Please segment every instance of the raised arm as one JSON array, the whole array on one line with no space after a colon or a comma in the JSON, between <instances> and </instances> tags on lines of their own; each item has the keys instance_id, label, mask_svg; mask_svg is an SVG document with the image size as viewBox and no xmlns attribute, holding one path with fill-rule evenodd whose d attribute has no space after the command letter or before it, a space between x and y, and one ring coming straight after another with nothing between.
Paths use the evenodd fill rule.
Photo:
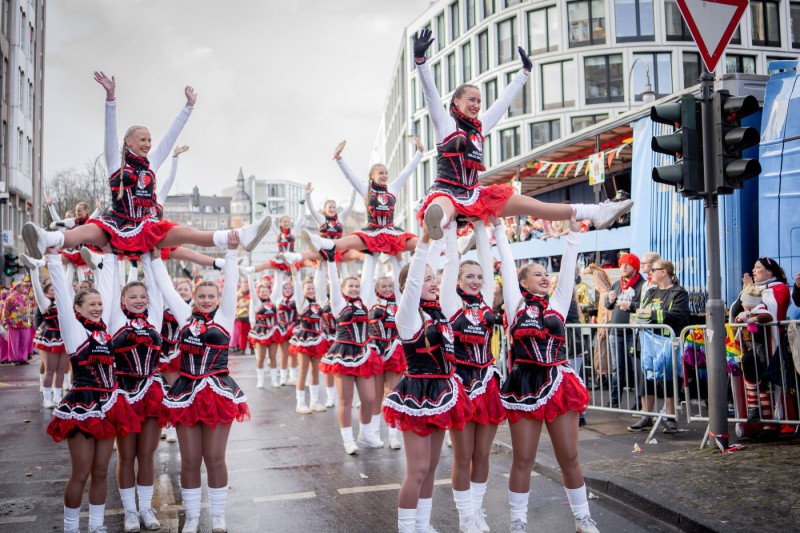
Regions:
<instances>
[{"instance_id":1,"label":"raised arm","mask_svg":"<svg viewBox=\"0 0 800 533\"><path fill-rule=\"evenodd\" d=\"M371 308L377 301L377 297L374 288L375 274L378 254L373 254L368 252L364 254L364 260L362 265L360 283L360 297L362 301L367 308Z\"/></svg>"},{"instance_id":2,"label":"raised arm","mask_svg":"<svg viewBox=\"0 0 800 533\"><path fill-rule=\"evenodd\" d=\"M54 222L58 222L62 220L62 219L53 205L52 202L48 202L47 205L48 210L51 216L52 221Z\"/></svg>"},{"instance_id":3,"label":"raised arm","mask_svg":"<svg viewBox=\"0 0 800 533\"><path fill-rule=\"evenodd\" d=\"M565 318L568 311L572 300L575 281L575 270L577 262L578 250L580 243L579 225L577 232L574 228L569 232L566 238L566 245L562 257L559 279L554 293L550 299L550 308L555 310Z\"/></svg>"},{"instance_id":4,"label":"raised arm","mask_svg":"<svg viewBox=\"0 0 800 533\"><path fill-rule=\"evenodd\" d=\"M328 301L327 290L327 269L325 268L318 267L314 276L314 281L316 300L321 307Z\"/></svg>"},{"instance_id":5,"label":"raised arm","mask_svg":"<svg viewBox=\"0 0 800 533\"><path fill-rule=\"evenodd\" d=\"M273 287L271 295L271 299L273 304L277 305L282 298L282 287L284 282L283 277L281 271L275 271L273 279Z\"/></svg>"},{"instance_id":6,"label":"raised arm","mask_svg":"<svg viewBox=\"0 0 800 533\"><path fill-rule=\"evenodd\" d=\"M504 90L499 97L491 107L481 114L480 118L482 123L482 132L485 136L497 124L510 106L513 100L524 86L528 79L532 68L532 62L527 53L522 47L518 47L518 51L522 63L522 67L510 84Z\"/></svg>"},{"instance_id":7,"label":"raised arm","mask_svg":"<svg viewBox=\"0 0 800 533\"><path fill-rule=\"evenodd\" d=\"M449 320L455 315L462 306L462 301L456 291L458 278L459 266L459 255L457 237L456 224L451 224L444 229L445 251L445 262L440 291L440 304L445 315Z\"/></svg>"},{"instance_id":8,"label":"raised arm","mask_svg":"<svg viewBox=\"0 0 800 533\"><path fill-rule=\"evenodd\" d=\"M473 222L473 228L476 238L476 251L479 265L480 265L483 277L483 284L481 290L481 295L485 304L491 307L494 296L494 288L493 263L490 244L485 225L483 221L478 220Z\"/></svg>"},{"instance_id":9,"label":"raised arm","mask_svg":"<svg viewBox=\"0 0 800 533\"><path fill-rule=\"evenodd\" d=\"M160 202L163 202L165 198L169 195L169 192L175 181L177 173L179 157L175 154L172 159L172 164L170 174L168 178L162 182L161 187L158 189L157 196Z\"/></svg>"},{"instance_id":10,"label":"raised arm","mask_svg":"<svg viewBox=\"0 0 800 533\"><path fill-rule=\"evenodd\" d=\"M292 230L297 231L304 227L305 225L306 214L304 205L301 205L301 208L299 212L298 218L292 222Z\"/></svg>"},{"instance_id":11,"label":"raised arm","mask_svg":"<svg viewBox=\"0 0 800 533\"><path fill-rule=\"evenodd\" d=\"M30 270L30 275L34 293L34 297L39 310L43 314L49 309L51 302L44 294L41 284L39 267L36 267Z\"/></svg>"},{"instance_id":12,"label":"raised arm","mask_svg":"<svg viewBox=\"0 0 800 533\"><path fill-rule=\"evenodd\" d=\"M149 254L143 254L141 257L144 277L146 285L148 298L148 321L156 330L160 332L162 327L164 309L163 298L157 283L154 278L152 267L152 260Z\"/></svg>"},{"instance_id":13,"label":"raised arm","mask_svg":"<svg viewBox=\"0 0 800 533\"><path fill-rule=\"evenodd\" d=\"M227 249L225 255L225 263L223 268L224 276L224 282L219 307L215 315L214 321L229 332L231 332L234 324L237 301L236 292L239 274L237 256L238 258L238 249ZM236 235L235 231L230 234Z\"/></svg>"},{"instance_id":14,"label":"raised arm","mask_svg":"<svg viewBox=\"0 0 800 533\"><path fill-rule=\"evenodd\" d=\"M119 261L116 255L112 254L105 254L103 261L103 268L95 270L97 281L97 288L103 302L103 319L107 326L107 330L110 335L114 335L118 330L124 326L126 319L121 309L121 289L117 282L118 276Z\"/></svg>"},{"instance_id":15,"label":"raised arm","mask_svg":"<svg viewBox=\"0 0 800 533\"><path fill-rule=\"evenodd\" d=\"M344 224L344 222L351 212L355 202L356 196L356 192L357 191L353 190L350 196L348 205L342 209L338 211L338 216L341 223Z\"/></svg>"},{"instance_id":16,"label":"raised arm","mask_svg":"<svg viewBox=\"0 0 800 533\"><path fill-rule=\"evenodd\" d=\"M157 283L163 299L178 323L178 327L181 328L187 323L192 311L191 307L182 298L175 289L162 259L160 257L151 261L151 268L155 282Z\"/></svg>"},{"instance_id":17,"label":"raised arm","mask_svg":"<svg viewBox=\"0 0 800 533\"><path fill-rule=\"evenodd\" d=\"M518 309L523 297L519 286L516 269L513 257L506 233L504 224L500 221L494 227L494 235L501 263L501 273L503 281L502 286L506 312L510 323L514 315Z\"/></svg>"},{"instance_id":18,"label":"raised arm","mask_svg":"<svg viewBox=\"0 0 800 533\"><path fill-rule=\"evenodd\" d=\"M257 291L256 285L253 281L253 276L248 275L246 278L247 283L249 292L251 296L249 306L248 314L249 320L252 326L254 326L256 322L256 317L257 311L260 307L262 303L258 296Z\"/></svg>"},{"instance_id":19,"label":"raised arm","mask_svg":"<svg viewBox=\"0 0 800 533\"><path fill-rule=\"evenodd\" d=\"M346 302L342 294L341 288L335 261L327 262L329 282L330 282L330 302L333 315L338 316L346 306Z\"/></svg>"},{"instance_id":20,"label":"raised arm","mask_svg":"<svg viewBox=\"0 0 800 533\"><path fill-rule=\"evenodd\" d=\"M432 74L427 63L417 64L417 69L426 104L435 132L435 139L437 144L442 142L445 138L456 130L456 126L455 119L447 112L442 104L441 97L435 85Z\"/></svg>"},{"instance_id":21,"label":"raised arm","mask_svg":"<svg viewBox=\"0 0 800 533\"><path fill-rule=\"evenodd\" d=\"M76 353L81 344L89 337L86 330L76 317L73 308L73 300L69 296L68 285L63 268L61 256L57 254L50 254L47 258L49 271L55 294L56 305L59 310L58 317L59 325L67 353L72 354Z\"/></svg>"},{"instance_id":22,"label":"raised arm","mask_svg":"<svg viewBox=\"0 0 800 533\"><path fill-rule=\"evenodd\" d=\"M405 287L399 302L395 319L399 336L403 340L409 340L413 338L423 325L419 310L420 298L427 265L428 255L430 244L420 240L417 245L411 261Z\"/></svg>"},{"instance_id":23,"label":"raised arm","mask_svg":"<svg viewBox=\"0 0 800 533\"><path fill-rule=\"evenodd\" d=\"M311 216L318 225L322 225L325 221L325 217L321 212L317 210L313 202L311 194L313 188L310 182L306 187L304 191L305 203L307 209Z\"/></svg>"},{"instance_id":24,"label":"raised arm","mask_svg":"<svg viewBox=\"0 0 800 533\"><path fill-rule=\"evenodd\" d=\"M303 294L303 284L300 272L292 267L291 272L293 284L293 294L298 314L300 314L304 312L308 305L307 301Z\"/></svg>"},{"instance_id":25,"label":"raised arm","mask_svg":"<svg viewBox=\"0 0 800 533\"><path fill-rule=\"evenodd\" d=\"M360 180L353 172L352 170L343 159L340 157L336 161L340 169L352 186L361 196L365 198L367 194L367 187L364 181Z\"/></svg>"},{"instance_id":26,"label":"raised arm","mask_svg":"<svg viewBox=\"0 0 800 533\"><path fill-rule=\"evenodd\" d=\"M107 171L109 176L119 169L121 164L120 145L117 131L116 100L105 100L105 125L104 148L104 155Z\"/></svg>"},{"instance_id":27,"label":"raised arm","mask_svg":"<svg viewBox=\"0 0 800 533\"><path fill-rule=\"evenodd\" d=\"M157 172L170 153L180 133L191 115L196 98L196 94L192 87L188 86L184 89L187 100L186 105L182 107L178 115L164 136L154 150L150 154L149 160L150 160L152 169Z\"/></svg>"},{"instance_id":28,"label":"raised arm","mask_svg":"<svg viewBox=\"0 0 800 533\"><path fill-rule=\"evenodd\" d=\"M423 157L423 150L418 150L414 157L406 167L402 171L398 177L387 185L388 192L394 195L396 195L402 190L409 178L414 172Z\"/></svg>"}]
</instances>

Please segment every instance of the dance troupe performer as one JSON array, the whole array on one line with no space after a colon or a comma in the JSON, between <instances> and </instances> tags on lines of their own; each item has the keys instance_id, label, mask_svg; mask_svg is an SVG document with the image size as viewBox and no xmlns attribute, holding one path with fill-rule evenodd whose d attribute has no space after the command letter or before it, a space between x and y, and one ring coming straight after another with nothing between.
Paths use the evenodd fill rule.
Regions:
<instances>
[{"instance_id":1,"label":"dance troupe performer","mask_svg":"<svg viewBox=\"0 0 800 533\"><path fill-rule=\"evenodd\" d=\"M296 303L293 297L294 291L292 280L285 278L280 270L276 276L279 280L279 287L281 287L281 297L277 304L278 328L279 336L277 341L280 349L280 371L279 386L296 385L297 375L296 362L297 356L290 354L289 341L294 334L298 319Z\"/></svg>"},{"instance_id":2,"label":"dance troupe performer","mask_svg":"<svg viewBox=\"0 0 800 533\"><path fill-rule=\"evenodd\" d=\"M372 431L371 423L373 402L375 398L375 387L372 377L382 371L382 363L380 357L368 345L369 310L362 301L360 295L360 281L354 277L346 277L340 284L336 264L330 260L327 264L330 286L330 299L332 311L337 323L335 341L322 360L320 367L322 371L334 375L338 394L338 421L346 454L355 454L359 449L353 435L352 418L353 390L357 387L360 400L359 417L360 425L358 443L374 448L382 447L383 443Z\"/></svg>"},{"instance_id":3,"label":"dance troupe performer","mask_svg":"<svg viewBox=\"0 0 800 533\"><path fill-rule=\"evenodd\" d=\"M578 533L594 533L598 531L590 513L584 480L578 454L579 415L589 405L589 394L581 379L569 365L566 350L566 329L564 320L572 300L574 275L561 276L555 291L548 302L549 283L548 274L543 266L537 263L525 265L516 273L512 252L502 222L495 220L494 235L500 256L503 294L509 324L508 333L513 340L510 361L511 369L499 393L510 424L513 456L509 479L509 502L511 514L511 531L515 533L527 531L527 515L531 474L543 424L546 424L560 470ZM573 215L561 263L561 272L573 273L577 262L580 226Z\"/></svg>"},{"instance_id":4,"label":"dance troupe performer","mask_svg":"<svg viewBox=\"0 0 800 533\"><path fill-rule=\"evenodd\" d=\"M67 439L70 454L71 473L64 492L64 532L77 533L79 529L79 517L85 483L90 479L89 494L89 533L105 533L104 515L107 492L107 470L113 447L113 438L140 431L140 419L128 402L127 397L116 383L111 339L103 320L104 304L97 289L81 290L72 301L61 258L54 249L46 258L55 294L56 308L62 310L57 319L66 350L69 355L73 374L73 385L53 412L53 417L47 428L47 433L57 442Z\"/></svg>"},{"instance_id":5,"label":"dance troupe performer","mask_svg":"<svg viewBox=\"0 0 800 533\"><path fill-rule=\"evenodd\" d=\"M394 212L397 196L423 157L424 147L415 135L414 139L418 150L416 155L395 180L390 183L387 166L380 164L372 165L369 171L369 179L366 185L357 177L340 156L347 141L343 141L336 147L333 158L355 190L365 199L367 211L367 226L343 238L332 239L315 235L304 229L301 234L309 248L329 261L335 260L336 253L351 250L366 250L365 262L373 254L384 253L389 256L395 271L399 271L399 265L395 256L400 253L413 250L417 242L417 237L394 225Z\"/></svg>"},{"instance_id":6,"label":"dance troupe performer","mask_svg":"<svg viewBox=\"0 0 800 533\"><path fill-rule=\"evenodd\" d=\"M278 326L277 308L272 301L271 293L273 289L273 282L271 276L263 276L259 282L253 288L253 282L248 275L248 283L250 287L251 298L250 303L250 322L252 326L248 336L250 342L253 346L256 357L257 388L264 388L264 367L267 351L269 355L269 362L271 382L273 388L279 387L276 355L281 338Z\"/></svg>"},{"instance_id":7,"label":"dance troupe performer","mask_svg":"<svg viewBox=\"0 0 800 533\"><path fill-rule=\"evenodd\" d=\"M155 454L161 431L161 406L164 395L164 383L158 370L162 346L161 330L163 314L162 296L153 277L148 253L141 257L147 285L137 280L129 282L120 289L117 256L108 253L104 259L104 268L96 272L101 298L105 302L104 315L107 319L118 387L125 393L141 427L140 431L117 437L117 482L124 511L124 532L138 532L141 524L147 531L161 528L152 503L155 474ZM136 498L138 492L138 513Z\"/></svg>"},{"instance_id":8,"label":"dance troupe performer","mask_svg":"<svg viewBox=\"0 0 800 533\"><path fill-rule=\"evenodd\" d=\"M425 58L426 51L434 41L431 30L423 29L415 35L413 46L415 61L430 117L434 128L438 154L437 178L429 189L418 214L420 222L424 222L433 241L440 239L447 223L458 216L478 218L485 221L490 217L527 215L548 220L566 220L574 215L579 219L591 219L597 229L604 229L632 208L632 201L606 202L598 205L545 203L530 197L515 193L511 184L480 185L479 172L485 170L482 151L484 136L490 132L506 112L513 100L526 83L533 65L525 50L518 46L523 68L490 108L480 115L481 93L475 85L463 84L456 88L449 106L449 113L443 109L440 96Z\"/></svg>"},{"instance_id":9,"label":"dance troupe performer","mask_svg":"<svg viewBox=\"0 0 800 533\"><path fill-rule=\"evenodd\" d=\"M35 258L41 258L48 247L74 248L82 244L91 244L101 248L108 244L117 252L136 255L149 252L157 245L161 248L171 248L185 244L225 247L228 231L201 231L161 219L156 192L156 172L167 157L190 114L196 101L196 92L189 86L185 87L186 103L160 143L149 158L152 143L149 130L141 126L132 126L126 131L121 150L117 149L115 81L98 71L94 77L106 90L105 154L112 194L112 204L109 210L89 220L84 225L61 232L46 232L30 221L24 225L22 233L30 255ZM271 220L266 217L237 230L242 246L251 252L269 229Z\"/></svg>"},{"instance_id":10,"label":"dance troupe performer","mask_svg":"<svg viewBox=\"0 0 800 533\"><path fill-rule=\"evenodd\" d=\"M314 279L308 278L302 281L296 268L292 266L296 307L298 314L298 321L294 329L294 333L290 341L290 352L298 356L300 360L299 371L296 386L296 412L302 414L327 411L326 407L319 403L319 379L320 359L326 354L328 346L325 340L322 327L322 309L316 300L317 292L324 293L325 289L324 281L318 269ZM305 389L307 374L311 370L310 401L306 404L305 395ZM294 265L293 261L288 264Z\"/></svg>"},{"instance_id":11,"label":"dance troupe performer","mask_svg":"<svg viewBox=\"0 0 800 533\"><path fill-rule=\"evenodd\" d=\"M237 232L229 232L227 236L227 250L225 255L224 282L221 295L216 283L204 280L195 287L195 308L190 308L175 290L161 258L152 261L152 268L160 290L179 322L180 377L165 393L163 404L167 409L166 420L177 428L181 459L181 490L186 518L182 533L195 533L199 526L201 503L201 465L205 462L207 472L209 503L213 531L226 532L225 503L227 496L228 474L225 460L226 448L232 422L250 419L250 414L243 391L229 375L228 364L228 353L235 312L238 276L237 251L240 242Z\"/></svg>"},{"instance_id":12,"label":"dance troupe performer","mask_svg":"<svg viewBox=\"0 0 800 533\"><path fill-rule=\"evenodd\" d=\"M34 293L35 300L43 320L37 329L34 339L34 346L39 350L44 366L45 374L42 390L43 398L42 407L52 409L62 400L64 377L69 361L59 327L58 316L58 310L55 303L55 294L52 282L47 278L43 285L40 279L40 269L46 265L45 260L35 260L24 254L20 254L20 261L29 271Z\"/></svg>"},{"instance_id":13,"label":"dance troupe performer","mask_svg":"<svg viewBox=\"0 0 800 533\"><path fill-rule=\"evenodd\" d=\"M440 300L443 313L448 318L454 333L455 373L473 404L474 413L462 430L453 429L449 432L453 448L452 489L459 516L459 528L462 533L478 533L489 530L483 505L489 473L489 457L498 425L504 422L506 417L500 398L500 379L491 352L491 340L495 321L491 305L494 292L493 264L489 240L484 223L476 219L473 224L479 262L468 260L459 263L459 246L456 225L451 223L445 230L445 245L446 259L440 289Z\"/></svg>"},{"instance_id":14,"label":"dance troupe performer","mask_svg":"<svg viewBox=\"0 0 800 533\"><path fill-rule=\"evenodd\" d=\"M383 403L383 411L387 424L403 432L406 461L406 472L398 497L398 532L429 531L434 477L446 429L462 430L472 416L474 408L460 381L454 377L454 364L453 331L437 300L436 279L433 269L426 264L431 247L429 235L424 231L410 263L400 271L399 282L402 293L395 320L408 365L406 372Z\"/></svg>"}]
</instances>

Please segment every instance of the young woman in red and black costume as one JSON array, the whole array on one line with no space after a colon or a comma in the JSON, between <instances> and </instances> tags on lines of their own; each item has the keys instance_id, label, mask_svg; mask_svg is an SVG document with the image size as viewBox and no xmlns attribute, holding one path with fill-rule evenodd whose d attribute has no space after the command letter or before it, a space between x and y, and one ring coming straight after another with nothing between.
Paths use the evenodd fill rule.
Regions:
<instances>
[{"instance_id":1,"label":"young woman in red and black costume","mask_svg":"<svg viewBox=\"0 0 800 533\"><path fill-rule=\"evenodd\" d=\"M417 241L416 236L394 225L394 213L396 198L421 160L425 148L415 135L415 141L418 151L412 160L394 181L389 182L388 168L382 164L372 165L369 172L369 179L366 185L357 177L340 156L345 144L345 140L337 146L333 157L352 186L365 200L367 208L367 226L345 237L334 240L314 235L305 230L300 233L310 249L329 261L334 260L336 252L351 250L363 250L367 255L385 253L393 259L393 265L399 270L395 256L405 251L413 250Z\"/></svg>"},{"instance_id":2,"label":"young woman in red and black costume","mask_svg":"<svg viewBox=\"0 0 800 533\"><path fill-rule=\"evenodd\" d=\"M297 368L297 356L289 351L289 341L293 335L298 321L298 316L292 281L285 276L281 270L276 277L279 281L279 287L281 287L281 297L277 302L278 329L279 333L278 341L280 350L280 371L279 382L280 386L295 384Z\"/></svg>"},{"instance_id":3,"label":"young woman in red and black costume","mask_svg":"<svg viewBox=\"0 0 800 533\"><path fill-rule=\"evenodd\" d=\"M471 419L474 408L462 385L454 376L456 360L453 345L453 331L439 304L434 271L427 264L431 244L429 236L424 231L410 263L401 270L399 277L401 296L395 320L408 365L404 375L383 402L383 412L387 424L403 432L406 461L406 472L398 498L398 532L429 531L432 502L433 484L445 433L449 429L463 429L465 423Z\"/></svg>"},{"instance_id":4,"label":"young woman in red and black costume","mask_svg":"<svg viewBox=\"0 0 800 533\"><path fill-rule=\"evenodd\" d=\"M272 303L271 294L273 287L272 278L268 276L263 276L260 281L253 286L253 280L248 276L248 283L251 290L250 314L251 328L248 337L254 348L256 359L257 388L264 388L264 366L268 352L272 387L278 387L277 351L281 338L278 326L277 307Z\"/></svg>"},{"instance_id":5,"label":"young woman in red and black costume","mask_svg":"<svg viewBox=\"0 0 800 533\"><path fill-rule=\"evenodd\" d=\"M177 381L166 391L163 402L166 420L177 428L181 457L181 489L186 517L182 533L195 533L199 527L201 490L201 465L205 462L207 474L212 530L225 531L225 501L227 496L228 474L225 459L227 443L233 421L242 421L251 417L243 391L229 375L228 364L228 351L235 314L238 277L237 251L239 244L238 235L233 231L228 237L224 271L224 284L221 292L215 283L208 281L201 282L195 289L195 307L190 309L173 287L162 260L158 259L152 261L153 272L161 291L182 327L179 339L181 374Z\"/></svg>"},{"instance_id":6,"label":"young woman in red and black costume","mask_svg":"<svg viewBox=\"0 0 800 533\"><path fill-rule=\"evenodd\" d=\"M180 374L180 353L178 349L178 337L181 329L179 322L161 296L164 307L161 332L162 346L161 356L159 364L159 371L166 386L171 386L177 379ZM192 306L192 285L188 279L181 279L175 286L176 290L187 305ZM162 438L171 443L177 442L177 435L174 427L164 427L162 431Z\"/></svg>"},{"instance_id":7,"label":"young woman in red and black costume","mask_svg":"<svg viewBox=\"0 0 800 533\"><path fill-rule=\"evenodd\" d=\"M65 488L64 503L64 530L68 533L78 532L81 503L86 481L90 479L89 494L89 533L105 533L104 515L107 492L108 465L113 448L113 438L141 430L140 420L128 402L126 394L117 386L111 340L103 320L104 304L98 291L94 289L81 290L72 301L68 282L65 276L61 255L52 253L47 256L47 263L55 293L56 307L62 310L58 317L58 322L72 368L73 378L72 387L53 412L53 417L47 428L47 433L57 442L66 439L69 447L72 471Z\"/></svg>"},{"instance_id":8,"label":"young woman in red and black costume","mask_svg":"<svg viewBox=\"0 0 800 533\"><path fill-rule=\"evenodd\" d=\"M456 359L456 376L463 385L475 408L472 419L461 430L451 429L450 434L454 457L452 471L452 490L459 516L460 530L465 533L476 533L489 529L482 506L489 474L489 457L498 425L505 421L506 415L499 396L500 384L499 375L491 351L491 341L495 320L491 306L494 290L493 268L491 250L484 223L476 219L473 224L479 262L468 260L459 263L459 245L455 224L450 224L445 230L445 243L446 259L440 290L440 299L445 316L449 317L454 334L454 347Z\"/></svg>"},{"instance_id":9,"label":"young woman in red and black costume","mask_svg":"<svg viewBox=\"0 0 800 533\"><path fill-rule=\"evenodd\" d=\"M105 156L112 196L111 208L81 226L63 232L46 232L33 223L26 223L22 232L29 254L35 258L41 258L48 247L75 248L82 244L90 244L102 248L109 244L114 251L132 255L150 252L157 244L159 248L171 248L186 244L209 247L224 247L230 232L236 232L244 249L252 251L268 230L272 220L266 217L240 229L219 231L202 231L162 219L156 192L156 172L167 157L193 109L196 99L196 92L189 86L185 87L186 103L162 140L150 155L152 143L149 131L143 126L132 126L126 131L121 149L117 137L115 86L114 78L109 78L101 72L95 72L95 78L106 90Z\"/></svg>"},{"instance_id":10,"label":"young woman in red and black costume","mask_svg":"<svg viewBox=\"0 0 800 533\"><path fill-rule=\"evenodd\" d=\"M570 228L561 262L561 271L571 273L561 277L554 293L548 302L549 279L545 268L539 264L524 265L517 275L512 253L502 221L495 221L494 234L500 256L505 307L509 322L508 333L513 339L509 361L511 369L499 393L510 424L513 456L509 479L509 498L512 532L526 532L531 473L543 425L546 425L560 469L578 533L598 533L590 514L586 489L578 454L578 418L588 405L590 397L581 379L568 363L564 320L572 300L575 269L580 241L580 225L573 216L570 220Z\"/></svg>"},{"instance_id":11,"label":"young woman in red and black costume","mask_svg":"<svg viewBox=\"0 0 800 533\"><path fill-rule=\"evenodd\" d=\"M323 412L327 410L319 401L319 374L320 360L326 353L328 347L322 330L322 309L316 300L316 292L325 290L325 285L320 286L321 277L318 270L314 280L310 279L301 280L299 272L293 269L294 291L295 300L298 313L298 321L294 330L294 334L290 340L290 352L299 357L299 374L296 385L296 413L307 414L314 412ZM306 376L311 371L310 401L306 404L305 395Z\"/></svg>"},{"instance_id":12,"label":"young woman in red and black costume","mask_svg":"<svg viewBox=\"0 0 800 533\"><path fill-rule=\"evenodd\" d=\"M579 219L592 219L597 230L608 227L620 216L631 209L631 200L595 205L545 203L530 197L515 193L511 184L480 185L479 172L485 170L483 163L483 137L496 126L527 81L533 64L524 49L518 46L523 68L488 110L481 114L481 92L476 86L464 83L455 90L447 112L441 105L442 100L425 59L426 51L434 41L431 30L423 29L414 36L413 51L421 85L435 133L438 155L437 179L429 189L418 214L420 221L426 225L432 239L441 239L443 229L449 221L459 216L478 218L485 221L491 217L528 215L548 220L566 220L574 214Z\"/></svg>"},{"instance_id":13,"label":"young woman in red and black costume","mask_svg":"<svg viewBox=\"0 0 800 533\"><path fill-rule=\"evenodd\" d=\"M373 408L372 429L374 434L380 439L380 422L382 418L382 404L385 394L393 389L405 371L407 366L404 351L398 335L395 320L397 309L393 277L385 276L380 278L375 282L373 294L362 293L363 302L370 308L369 315L369 341L373 349L382 360L382 372L375 375L375 385L376 397ZM401 449L398 429L393 427L389 427L389 449Z\"/></svg>"},{"instance_id":14,"label":"young woman in red and black costume","mask_svg":"<svg viewBox=\"0 0 800 533\"><path fill-rule=\"evenodd\" d=\"M321 371L334 375L338 394L338 421L346 453L353 454L359 450L353 435L352 420L353 387L357 387L360 400L359 417L360 424L358 442L366 446L375 448L382 447L383 443L372 432L371 422L372 416L372 405L375 395L373 376L382 371L381 359L368 345L368 309L360 298L360 281L354 277L345 278L340 285L336 264L328 261L327 265L330 284L330 296L332 310L337 322L335 341L322 360Z\"/></svg>"},{"instance_id":15,"label":"young woman in red and black costume","mask_svg":"<svg viewBox=\"0 0 800 533\"><path fill-rule=\"evenodd\" d=\"M131 281L120 290L118 280L118 261L115 255L106 253L103 269L97 271L102 299L111 304L107 306L112 350L114 354L116 380L119 388L125 392L141 426L141 431L117 437L117 482L124 511L124 532L140 531L140 524L147 530L159 530L160 524L152 507L155 473L155 454L161 431L162 402L164 397L164 383L158 370L162 347L161 329L163 314L162 296L153 277L148 253L141 257L147 285L139 281ZM137 494L140 507L137 511Z\"/></svg>"}]
</instances>

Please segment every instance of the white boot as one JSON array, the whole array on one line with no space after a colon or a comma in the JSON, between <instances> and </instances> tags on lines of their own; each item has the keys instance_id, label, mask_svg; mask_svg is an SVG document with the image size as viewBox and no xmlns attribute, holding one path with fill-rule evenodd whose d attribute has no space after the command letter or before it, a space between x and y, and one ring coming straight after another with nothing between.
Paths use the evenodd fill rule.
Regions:
<instances>
[{"instance_id":1,"label":"white boot","mask_svg":"<svg viewBox=\"0 0 800 533\"><path fill-rule=\"evenodd\" d=\"M276 368L271 368L270 371L271 382L271 386L274 388L278 388L280 385L278 378L278 369Z\"/></svg>"},{"instance_id":2,"label":"white boot","mask_svg":"<svg viewBox=\"0 0 800 533\"><path fill-rule=\"evenodd\" d=\"M372 428L371 423L365 424L361 423L360 428L359 435L357 441L358 444L362 444L368 447L373 448L382 448L384 444L373 432Z\"/></svg>"},{"instance_id":3,"label":"white boot","mask_svg":"<svg viewBox=\"0 0 800 533\"><path fill-rule=\"evenodd\" d=\"M25 254L21 253L18 255L20 263L28 270L33 270L37 268L42 268L46 266L46 261L43 259L35 259Z\"/></svg>"},{"instance_id":4,"label":"white boot","mask_svg":"<svg viewBox=\"0 0 800 533\"><path fill-rule=\"evenodd\" d=\"M428 204L428 206L424 214L424 223L432 240L440 240L443 236L443 228L448 222L442 207L434 203Z\"/></svg>"},{"instance_id":5,"label":"white boot","mask_svg":"<svg viewBox=\"0 0 800 533\"><path fill-rule=\"evenodd\" d=\"M266 370L257 368L256 370L257 380L257 388L261 389L264 388L264 377L265 371Z\"/></svg>"},{"instance_id":6,"label":"white boot","mask_svg":"<svg viewBox=\"0 0 800 533\"><path fill-rule=\"evenodd\" d=\"M56 246L61 247L64 242L64 234L58 231L50 232L45 231L33 222L26 222L22 229L22 235L30 256L35 259L42 259L47 248Z\"/></svg>"},{"instance_id":7,"label":"white boot","mask_svg":"<svg viewBox=\"0 0 800 533\"><path fill-rule=\"evenodd\" d=\"M90 269L95 270L102 268L103 264L103 255L92 252L88 247L84 247L80 249L80 254L86 264Z\"/></svg>"},{"instance_id":8,"label":"white boot","mask_svg":"<svg viewBox=\"0 0 800 533\"><path fill-rule=\"evenodd\" d=\"M573 204L572 207L575 213L575 218L578 220L590 219L597 230L605 229L612 225L619 217L629 212L633 205L633 201L629 199L618 201L606 201L596 205L586 204Z\"/></svg>"},{"instance_id":9,"label":"white boot","mask_svg":"<svg viewBox=\"0 0 800 533\"><path fill-rule=\"evenodd\" d=\"M334 249L335 244L333 240L320 237L319 235L313 234L304 229L301 232L301 236L308 247L310 249L316 253L321 253L321 251L329 251Z\"/></svg>"},{"instance_id":10,"label":"white boot","mask_svg":"<svg viewBox=\"0 0 800 533\"><path fill-rule=\"evenodd\" d=\"M271 225L272 219L268 215L259 220L238 230L240 239L241 246L248 252L252 252L267 233Z\"/></svg>"},{"instance_id":11,"label":"white boot","mask_svg":"<svg viewBox=\"0 0 800 533\"><path fill-rule=\"evenodd\" d=\"M282 261L285 265L291 266L297 263L302 261L302 255L298 253L294 252L281 252L276 255L276 260Z\"/></svg>"}]
</instances>

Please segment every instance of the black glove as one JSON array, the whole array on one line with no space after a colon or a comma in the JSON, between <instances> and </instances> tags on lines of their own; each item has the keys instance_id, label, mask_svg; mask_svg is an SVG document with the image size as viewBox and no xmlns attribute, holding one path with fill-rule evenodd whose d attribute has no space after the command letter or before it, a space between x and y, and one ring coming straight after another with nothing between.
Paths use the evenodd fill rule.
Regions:
<instances>
[{"instance_id":1,"label":"black glove","mask_svg":"<svg viewBox=\"0 0 800 533\"><path fill-rule=\"evenodd\" d=\"M426 51L434 41L431 29L424 28L415 34L413 47L415 60L418 64L424 63Z\"/></svg>"},{"instance_id":2,"label":"black glove","mask_svg":"<svg viewBox=\"0 0 800 533\"><path fill-rule=\"evenodd\" d=\"M533 64L530 58L525 50L520 46L518 46L518 50L521 60L523 64L523 67L526 71L531 72Z\"/></svg>"}]
</instances>

